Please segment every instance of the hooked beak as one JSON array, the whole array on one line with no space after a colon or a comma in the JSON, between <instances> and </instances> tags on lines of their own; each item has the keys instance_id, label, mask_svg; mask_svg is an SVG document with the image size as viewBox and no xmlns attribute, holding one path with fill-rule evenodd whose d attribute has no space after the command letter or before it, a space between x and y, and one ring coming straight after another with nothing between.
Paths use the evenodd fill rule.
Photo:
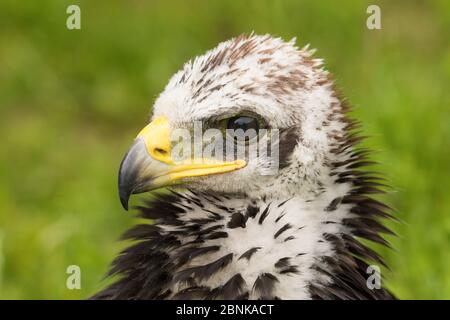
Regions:
<instances>
[{"instance_id":1,"label":"hooked beak","mask_svg":"<svg viewBox=\"0 0 450 320\"><path fill-rule=\"evenodd\" d=\"M120 165L118 181L119 195L122 206L128 211L128 202L131 195L141 193L162 187L174 184L179 183L185 178L215 174L233 171L242 168L246 165L246 161L242 160L237 160L230 162L224 162L213 159L196 158L176 163L172 160L171 153L170 128L167 118L163 117L158 117L143 129L138 135Z\"/></svg>"}]
</instances>

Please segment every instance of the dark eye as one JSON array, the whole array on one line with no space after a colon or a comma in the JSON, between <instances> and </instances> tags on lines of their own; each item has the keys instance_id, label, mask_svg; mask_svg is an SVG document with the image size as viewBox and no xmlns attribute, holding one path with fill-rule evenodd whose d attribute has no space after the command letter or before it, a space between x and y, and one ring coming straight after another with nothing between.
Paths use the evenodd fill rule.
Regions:
<instances>
[{"instance_id":1,"label":"dark eye","mask_svg":"<svg viewBox=\"0 0 450 320\"><path fill-rule=\"evenodd\" d=\"M261 129L262 125L261 121L253 117L245 116L236 116L228 119L227 126L227 130L233 130L235 139L241 138L247 141L253 139L258 133L259 129ZM240 135L245 135L241 137Z\"/></svg>"},{"instance_id":2,"label":"dark eye","mask_svg":"<svg viewBox=\"0 0 450 320\"><path fill-rule=\"evenodd\" d=\"M227 125L227 129L236 130L241 129L244 131L246 131L250 129L254 129L257 132L259 129L259 124L257 119L251 117L243 116L237 116L239 117L234 117L229 119Z\"/></svg>"}]
</instances>

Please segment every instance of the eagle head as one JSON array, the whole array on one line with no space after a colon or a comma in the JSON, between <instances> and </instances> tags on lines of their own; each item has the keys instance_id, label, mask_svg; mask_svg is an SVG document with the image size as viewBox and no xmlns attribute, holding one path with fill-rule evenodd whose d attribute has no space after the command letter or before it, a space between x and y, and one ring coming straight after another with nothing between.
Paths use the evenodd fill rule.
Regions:
<instances>
[{"instance_id":1,"label":"eagle head","mask_svg":"<svg viewBox=\"0 0 450 320\"><path fill-rule=\"evenodd\" d=\"M187 187L196 190L213 191L248 197L262 197L267 195L282 197L300 194L307 197L318 193L326 182L330 167L336 156L333 152L336 142L344 136L345 122L341 113L342 107L327 71L322 68L322 60L313 58L313 50L296 48L295 39L288 42L270 36L242 35L236 38L221 43L215 48L188 62L171 79L154 104L150 123L141 131L122 162L119 174L119 192L122 203L126 209L130 195L169 185Z\"/></svg>"}]
</instances>

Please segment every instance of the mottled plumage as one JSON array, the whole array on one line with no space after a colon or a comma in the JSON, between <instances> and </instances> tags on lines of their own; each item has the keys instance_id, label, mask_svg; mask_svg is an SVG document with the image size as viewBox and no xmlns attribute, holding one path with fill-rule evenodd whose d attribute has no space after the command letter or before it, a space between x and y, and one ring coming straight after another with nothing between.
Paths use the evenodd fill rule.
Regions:
<instances>
[{"instance_id":1,"label":"mottled plumage","mask_svg":"<svg viewBox=\"0 0 450 320\"><path fill-rule=\"evenodd\" d=\"M294 41L288 42L269 36L244 35L220 44L214 49L186 64L171 80L154 105L152 117L166 116L172 127L188 127L192 121L249 111L264 117L270 127L280 129L279 149L280 169L277 175L261 175L259 170L265 163L249 161L246 167L232 172L186 179L170 192L138 208L140 215L149 222L135 226L125 234L123 238L136 241L114 259L109 275L120 276L116 282L93 297L97 299L390 299L394 297L385 289L369 289L366 283L368 264L385 265L380 256L361 242L360 238L387 245L380 233L391 233L379 220L391 217L389 207L373 198L383 186L380 176L364 169L370 163L368 150L356 147L362 138L355 130L359 124L347 117L349 107L336 91L330 76L322 67L322 60L313 58L311 50L295 48Z\"/></svg>"}]
</instances>

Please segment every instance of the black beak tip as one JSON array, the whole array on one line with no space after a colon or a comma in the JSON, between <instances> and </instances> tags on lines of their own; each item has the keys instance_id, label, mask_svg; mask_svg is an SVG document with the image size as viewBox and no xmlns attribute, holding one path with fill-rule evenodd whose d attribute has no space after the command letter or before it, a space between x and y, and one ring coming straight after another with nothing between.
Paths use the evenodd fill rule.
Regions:
<instances>
[{"instance_id":1,"label":"black beak tip","mask_svg":"<svg viewBox=\"0 0 450 320\"><path fill-rule=\"evenodd\" d=\"M142 183L139 178L139 173L141 169L142 165L142 153L146 153L145 145L141 139L137 139L126 154L121 163L119 168L118 177L118 188L120 201L124 209L128 211L129 207L129 199L131 194L135 193L136 187Z\"/></svg>"},{"instance_id":2,"label":"black beak tip","mask_svg":"<svg viewBox=\"0 0 450 320\"><path fill-rule=\"evenodd\" d=\"M127 163L130 161L127 161L127 160L129 156L129 152L128 152L122 161L120 165L118 177L118 188L120 201L122 205L123 208L128 211L129 207L128 203L132 192L132 186L129 175Z\"/></svg>"},{"instance_id":3,"label":"black beak tip","mask_svg":"<svg viewBox=\"0 0 450 320\"><path fill-rule=\"evenodd\" d=\"M129 207L128 202L129 202L130 194L129 192L121 192L123 191L119 192L120 201L122 205L123 208L128 211Z\"/></svg>"}]
</instances>

